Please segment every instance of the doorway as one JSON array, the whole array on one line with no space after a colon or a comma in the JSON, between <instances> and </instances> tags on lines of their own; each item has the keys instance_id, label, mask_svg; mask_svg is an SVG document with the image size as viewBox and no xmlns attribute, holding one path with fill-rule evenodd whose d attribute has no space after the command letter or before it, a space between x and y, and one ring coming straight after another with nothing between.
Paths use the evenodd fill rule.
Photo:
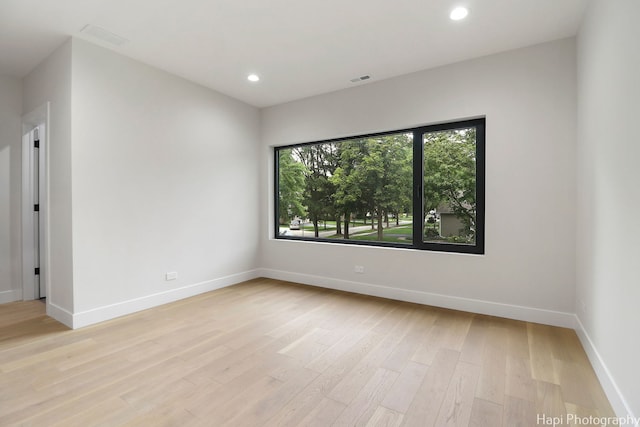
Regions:
<instances>
[{"instance_id":1,"label":"doorway","mask_svg":"<svg viewBox=\"0 0 640 427\"><path fill-rule=\"evenodd\" d=\"M48 137L46 121L47 113L43 115L41 111L37 111L23 118L22 161L22 260L23 300L45 299L48 294L46 267L47 229L46 215L47 211L47 172L46 167Z\"/></svg>"}]
</instances>

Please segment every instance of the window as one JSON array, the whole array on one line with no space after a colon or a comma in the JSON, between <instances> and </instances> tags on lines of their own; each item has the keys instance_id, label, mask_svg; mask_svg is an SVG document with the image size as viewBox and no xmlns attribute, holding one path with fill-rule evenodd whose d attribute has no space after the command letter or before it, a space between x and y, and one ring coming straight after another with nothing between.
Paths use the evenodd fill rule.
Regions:
<instances>
[{"instance_id":1,"label":"window","mask_svg":"<svg viewBox=\"0 0 640 427\"><path fill-rule=\"evenodd\" d=\"M484 250L484 160L485 118L375 134L280 147L275 147L275 238L411 248L427 250L483 254Z\"/></svg>"}]
</instances>

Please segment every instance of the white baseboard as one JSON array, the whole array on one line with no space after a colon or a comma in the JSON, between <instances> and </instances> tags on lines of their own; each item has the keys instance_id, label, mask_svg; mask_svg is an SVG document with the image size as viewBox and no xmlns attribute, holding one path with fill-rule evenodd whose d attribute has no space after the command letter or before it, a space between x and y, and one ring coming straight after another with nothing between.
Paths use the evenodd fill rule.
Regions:
<instances>
[{"instance_id":1,"label":"white baseboard","mask_svg":"<svg viewBox=\"0 0 640 427\"><path fill-rule=\"evenodd\" d=\"M179 288L142 297L73 314L71 325L53 316L52 316L66 325L76 329L136 312L172 302L232 285L259 277L258 270L248 271L198 283Z\"/></svg>"},{"instance_id":2,"label":"white baseboard","mask_svg":"<svg viewBox=\"0 0 640 427\"><path fill-rule=\"evenodd\" d=\"M18 301L22 300L22 290L17 290L13 289L15 290L1 291L0 292L0 304Z\"/></svg>"},{"instance_id":3,"label":"white baseboard","mask_svg":"<svg viewBox=\"0 0 640 427\"><path fill-rule=\"evenodd\" d=\"M402 289L359 282L349 281L318 276L270 269L259 269L259 273L263 277L317 286L356 293L415 303L440 307L512 319L575 329L575 315L571 313L500 303L406 289Z\"/></svg>"},{"instance_id":4,"label":"white baseboard","mask_svg":"<svg viewBox=\"0 0 640 427\"><path fill-rule=\"evenodd\" d=\"M575 329L577 334L588 357L614 411L618 417L637 420L623 395L617 385L610 372L585 329L577 314L575 318L576 325ZM626 424L629 425L634 425L638 427L640 424L636 422L635 424Z\"/></svg>"},{"instance_id":5,"label":"white baseboard","mask_svg":"<svg viewBox=\"0 0 640 427\"><path fill-rule=\"evenodd\" d=\"M46 314L50 317L70 328L73 328L73 314L65 309L58 306L47 299L46 306Z\"/></svg>"}]
</instances>

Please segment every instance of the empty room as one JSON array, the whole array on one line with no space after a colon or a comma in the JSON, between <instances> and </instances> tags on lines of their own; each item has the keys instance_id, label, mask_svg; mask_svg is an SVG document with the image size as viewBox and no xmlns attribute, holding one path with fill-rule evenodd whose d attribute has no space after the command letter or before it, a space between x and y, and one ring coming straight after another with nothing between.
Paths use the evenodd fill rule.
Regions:
<instances>
[{"instance_id":1,"label":"empty room","mask_svg":"<svg viewBox=\"0 0 640 427\"><path fill-rule=\"evenodd\" d=\"M289 1L171 0L0 0L0 426L640 426L640 320L638 316L640 238L640 141L633 123L640 118L640 2L636 0Z\"/></svg>"}]
</instances>

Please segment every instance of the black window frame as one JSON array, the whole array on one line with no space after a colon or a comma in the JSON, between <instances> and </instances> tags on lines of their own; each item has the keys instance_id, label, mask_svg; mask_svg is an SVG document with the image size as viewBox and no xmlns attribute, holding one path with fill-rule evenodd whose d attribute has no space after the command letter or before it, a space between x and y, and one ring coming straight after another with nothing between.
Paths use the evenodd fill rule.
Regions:
<instances>
[{"instance_id":1,"label":"black window frame","mask_svg":"<svg viewBox=\"0 0 640 427\"><path fill-rule=\"evenodd\" d=\"M399 248L440 252L475 254L481 255L485 253L485 185L486 117L477 118L382 132L374 133L274 147L274 219L275 238L281 240L320 242L336 244ZM389 242L354 240L345 240L309 237L280 235L279 212L279 152L286 149L326 143L330 143L402 133L413 133L413 139L413 216L416 217L416 212L422 213L424 209L423 185L424 181L424 165L423 138L426 133L467 128L474 127L476 131L476 204L475 244L425 242L422 237L424 224L419 221L413 221L413 240L411 244L404 244Z\"/></svg>"}]
</instances>

